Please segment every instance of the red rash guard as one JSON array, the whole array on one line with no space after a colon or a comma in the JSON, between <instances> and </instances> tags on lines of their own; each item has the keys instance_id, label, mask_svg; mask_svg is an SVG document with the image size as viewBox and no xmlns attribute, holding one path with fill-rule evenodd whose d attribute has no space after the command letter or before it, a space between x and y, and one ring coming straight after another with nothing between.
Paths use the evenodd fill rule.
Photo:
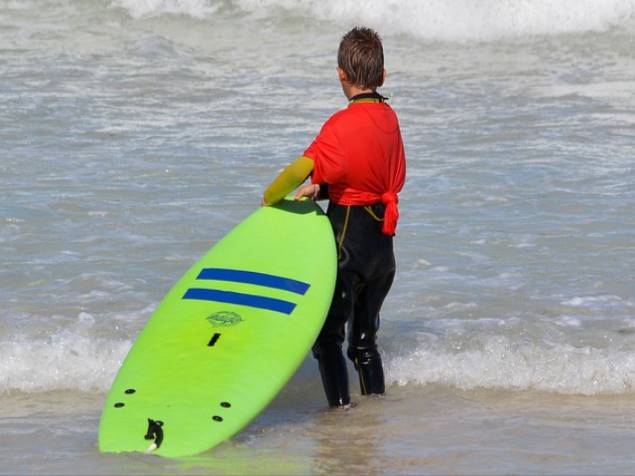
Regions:
<instances>
[{"instance_id":1,"label":"red rash guard","mask_svg":"<svg viewBox=\"0 0 635 476\"><path fill-rule=\"evenodd\" d=\"M329 183L329 199L339 205L369 205L380 202L386 205L382 230L383 234L390 236L394 235L399 214L397 206L398 200L397 193L402 189L405 178L405 155L397 117L392 108L383 102L352 102L347 108L336 113L327 120L319 134L303 155L313 160L314 164L312 183Z\"/></svg>"}]
</instances>

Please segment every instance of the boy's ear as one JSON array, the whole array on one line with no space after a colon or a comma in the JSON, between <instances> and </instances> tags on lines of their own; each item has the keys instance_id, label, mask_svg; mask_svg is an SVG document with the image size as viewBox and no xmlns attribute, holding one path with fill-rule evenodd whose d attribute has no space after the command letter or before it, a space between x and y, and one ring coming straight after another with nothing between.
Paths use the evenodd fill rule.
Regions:
<instances>
[{"instance_id":1,"label":"boy's ear","mask_svg":"<svg viewBox=\"0 0 635 476\"><path fill-rule=\"evenodd\" d=\"M338 76L339 80L342 82L348 82L348 78L346 73L343 69L338 66L336 69Z\"/></svg>"}]
</instances>

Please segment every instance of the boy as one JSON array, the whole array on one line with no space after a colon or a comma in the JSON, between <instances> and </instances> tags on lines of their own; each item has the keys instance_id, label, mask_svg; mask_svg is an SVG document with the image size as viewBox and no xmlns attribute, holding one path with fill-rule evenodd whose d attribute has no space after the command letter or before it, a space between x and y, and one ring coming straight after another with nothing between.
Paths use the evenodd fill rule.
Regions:
<instances>
[{"instance_id":1,"label":"boy","mask_svg":"<svg viewBox=\"0 0 635 476\"><path fill-rule=\"evenodd\" d=\"M338 256L338 272L333 300L325 323L313 347L313 355L317 359L328 403L332 407L350 405L347 370L342 348L347 322L349 339L348 354L359 374L362 395L383 394L385 390L382 362L375 342L379 324L379 311L393 281L395 266L392 241L398 217L397 198L405 180L405 157L397 116L376 89L383 84L385 77L383 49L379 35L369 28L355 27L343 37L339 46L337 74L349 104L347 108L336 113L325 123L317 137L304 154L278 176L263 195L263 205L276 203L311 175L311 184L299 188L295 195L296 199L306 196L314 199L329 197L328 214L336 237Z\"/></svg>"}]
</instances>

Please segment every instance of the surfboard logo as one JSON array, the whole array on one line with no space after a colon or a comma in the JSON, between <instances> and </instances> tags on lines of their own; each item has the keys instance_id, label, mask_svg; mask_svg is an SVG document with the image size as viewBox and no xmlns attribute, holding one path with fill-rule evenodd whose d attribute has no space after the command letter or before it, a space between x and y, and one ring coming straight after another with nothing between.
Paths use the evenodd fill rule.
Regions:
<instances>
[{"instance_id":1,"label":"surfboard logo","mask_svg":"<svg viewBox=\"0 0 635 476\"><path fill-rule=\"evenodd\" d=\"M233 326L243 321L243 319L238 313L231 311L220 311L207 316L206 320L214 327L226 327Z\"/></svg>"}]
</instances>

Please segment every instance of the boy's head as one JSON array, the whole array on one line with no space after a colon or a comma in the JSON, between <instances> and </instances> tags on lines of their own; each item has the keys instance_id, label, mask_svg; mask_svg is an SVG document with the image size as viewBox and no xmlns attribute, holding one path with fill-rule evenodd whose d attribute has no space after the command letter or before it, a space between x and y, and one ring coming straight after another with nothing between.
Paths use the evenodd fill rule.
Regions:
<instances>
[{"instance_id":1,"label":"boy's head","mask_svg":"<svg viewBox=\"0 0 635 476\"><path fill-rule=\"evenodd\" d=\"M374 30L364 27L355 27L343 36L339 46L338 55L338 70L341 80L345 80L351 85L364 90L374 90L382 85L385 73L384 68L384 59L382 42L380 37ZM345 76L341 77L343 72Z\"/></svg>"}]
</instances>

